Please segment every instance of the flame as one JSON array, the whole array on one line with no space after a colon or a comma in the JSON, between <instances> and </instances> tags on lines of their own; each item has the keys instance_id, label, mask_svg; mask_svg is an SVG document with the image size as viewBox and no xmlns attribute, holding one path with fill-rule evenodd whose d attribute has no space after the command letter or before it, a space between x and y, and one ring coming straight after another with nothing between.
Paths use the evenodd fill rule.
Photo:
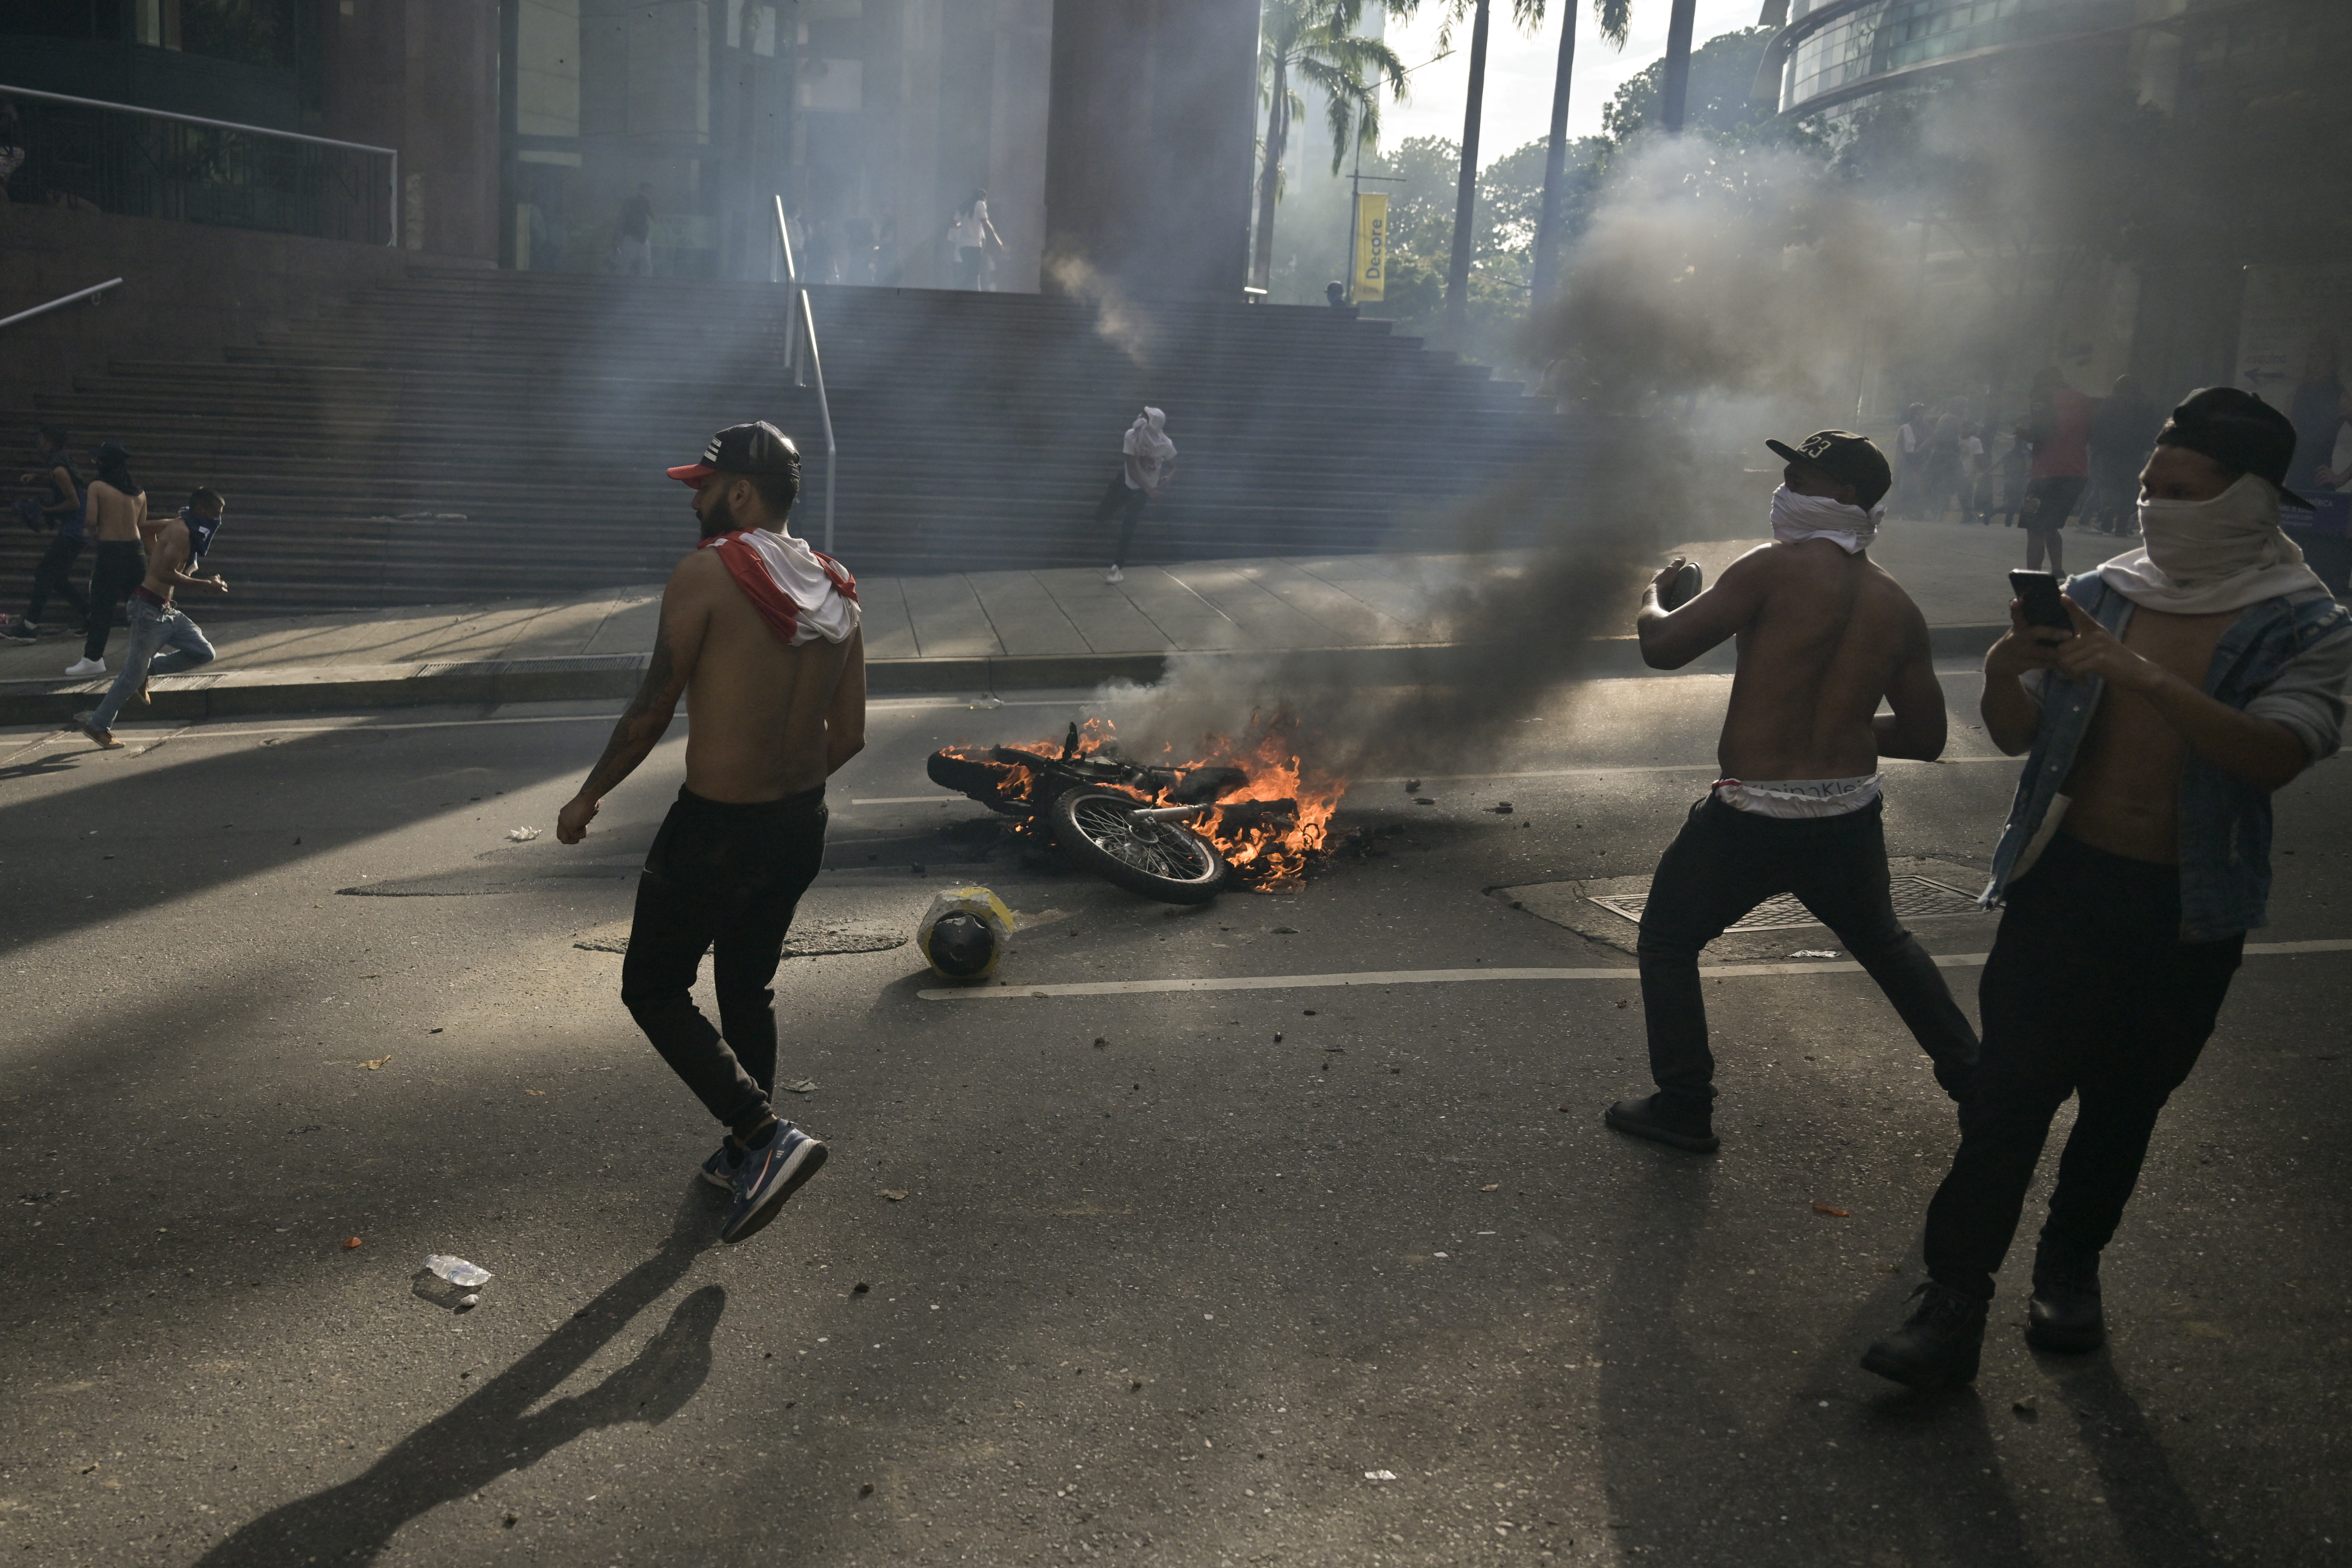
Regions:
<instances>
[{"instance_id":1,"label":"flame","mask_svg":"<svg viewBox=\"0 0 2352 1568\"><path fill-rule=\"evenodd\" d=\"M1216 795L1213 810L1187 824L1217 845L1242 883L1256 893L1291 890L1301 884L1312 860L1330 846L1330 822L1348 787L1346 779L1306 763L1297 752L1297 722L1284 715L1265 720L1255 715L1240 737L1207 736L1191 758L1180 760L1171 747L1141 766L1187 772L1202 768L1233 768L1247 779ZM1007 776L997 787L999 797L1009 801L1027 800L1037 776L1031 768L998 760L987 746L961 744L944 748L951 757L1003 767ZM1115 727L1109 719L1090 718L1080 724L1076 756L1087 757L1116 742ZM1174 804L1171 790L1111 785L1152 805ZM1012 748L1058 758L1066 739L1054 737ZM1038 831L1034 819L1023 819L1015 831Z\"/></svg>"}]
</instances>

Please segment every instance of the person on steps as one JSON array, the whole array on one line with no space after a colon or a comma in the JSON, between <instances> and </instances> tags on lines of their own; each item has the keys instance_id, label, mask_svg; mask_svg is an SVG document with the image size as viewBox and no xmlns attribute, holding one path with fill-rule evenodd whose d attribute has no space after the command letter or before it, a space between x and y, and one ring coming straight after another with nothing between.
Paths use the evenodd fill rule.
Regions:
<instances>
[{"instance_id":1,"label":"person on steps","mask_svg":"<svg viewBox=\"0 0 2352 1568\"><path fill-rule=\"evenodd\" d=\"M2352 621L2278 526L2295 432L2285 415L2249 392L2227 387L2200 390L2173 411L2143 472L2137 511L2142 546L2066 584L2072 633L2030 627L2012 602L2010 631L1986 655L1981 710L1989 737L2008 755L2030 751L1982 902L2006 905L1979 987L1983 1040L1977 1086L1950 1169L1927 1208L1919 1304L1899 1330L1868 1347L1863 1367L1918 1390L1974 1378L1996 1276L2012 1239L2055 1112L2070 1095L2078 1103L2034 1255L2027 1342L2047 1352L2086 1353L2105 1337L2098 1265L2131 1197L2160 1111L2197 1062L2240 964L2247 930L2265 925L2273 792L2338 748L2352 659Z\"/></svg>"},{"instance_id":2,"label":"person on steps","mask_svg":"<svg viewBox=\"0 0 2352 1568\"><path fill-rule=\"evenodd\" d=\"M1122 466L1112 477L1096 511L1095 522L1100 528L1116 517L1121 522L1113 560L1104 580L1113 585L1124 581L1123 563L1131 549L1136 527L1148 502L1162 494L1174 476L1176 444L1165 434L1165 414L1160 409L1147 406L1127 431L1122 442Z\"/></svg>"},{"instance_id":3,"label":"person on steps","mask_svg":"<svg viewBox=\"0 0 2352 1568\"><path fill-rule=\"evenodd\" d=\"M87 529L96 542L83 657L64 671L70 677L107 674L104 656L117 606L141 581L146 571L142 539L145 531L147 507L145 493L130 474L131 455L119 442L108 441L98 447L94 455L97 476L89 486Z\"/></svg>"},{"instance_id":4,"label":"person on steps","mask_svg":"<svg viewBox=\"0 0 2352 1568\"><path fill-rule=\"evenodd\" d=\"M18 506L33 510L31 524L56 529L35 571L26 615L9 628L9 635L20 641L36 640L36 629L52 594L62 599L77 612L84 626L90 612L88 600L72 580L72 569L86 543L86 497L81 480L67 452L68 434L61 427L45 426L39 431L40 453L38 470L20 476L20 483L46 485L47 497L27 497Z\"/></svg>"},{"instance_id":5,"label":"person on steps","mask_svg":"<svg viewBox=\"0 0 2352 1568\"><path fill-rule=\"evenodd\" d=\"M1635 626L1646 664L1673 670L1736 636L1738 664L1718 745L1719 778L1660 860L1640 922L1637 954L1654 1095L1612 1104L1603 1119L1613 1129L1692 1153L1717 1149L1710 1112L1716 1092L1698 961L1702 948L1769 897L1792 893L1869 972L1932 1061L1937 1082L1965 1109L1978 1041L1935 964L1895 915L1885 842L1879 760L1890 757L1935 761L1946 744L1947 716L1923 615L1899 583L1867 557L1893 478L1884 455L1864 435L1823 430L1796 447L1767 442L1788 463L1773 504L1773 542L1741 556L1711 587L1669 612L1658 593L1685 565L1679 556L1646 588ZM1892 715L1874 717L1883 698Z\"/></svg>"},{"instance_id":6,"label":"person on steps","mask_svg":"<svg viewBox=\"0 0 2352 1568\"><path fill-rule=\"evenodd\" d=\"M772 1105L778 1046L772 983L798 902L821 869L826 824L825 781L864 747L866 688L860 612L851 575L784 529L800 488L799 452L772 424L730 426L711 439L701 462L667 470L693 489L702 543L674 570L664 592L651 663L642 686L579 792L558 814L559 841L579 844L605 796L651 754L684 695L690 716L683 787L653 841L641 873L622 980L622 999L660 1054L728 1132L724 1143L701 1166L701 1176L734 1197L720 1239L736 1243L757 1232L826 1159L826 1146L776 1115ZM711 952L721 1028L715 1030L690 997L704 952Z\"/></svg>"},{"instance_id":7,"label":"person on steps","mask_svg":"<svg viewBox=\"0 0 2352 1568\"><path fill-rule=\"evenodd\" d=\"M129 637L121 669L98 708L74 716L82 732L103 748L118 747L111 727L124 706L134 697L143 706L148 702L150 676L180 673L212 662L215 653L198 626L173 603L179 590L226 596L229 587L220 576L198 577L189 572L196 549L185 512L141 529L148 538L145 575L128 601ZM216 492L201 488L193 495L190 507L215 518L223 503ZM158 656L167 645L173 652Z\"/></svg>"}]
</instances>

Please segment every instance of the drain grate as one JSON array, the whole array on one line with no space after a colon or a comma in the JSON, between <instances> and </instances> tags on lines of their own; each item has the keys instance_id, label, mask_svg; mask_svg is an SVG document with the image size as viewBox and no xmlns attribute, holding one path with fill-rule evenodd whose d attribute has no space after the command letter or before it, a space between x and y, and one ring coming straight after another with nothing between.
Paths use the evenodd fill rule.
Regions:
<instances>
[{"instance_id":1,"label":"drain grate","mask_svg":"<svg viewBox=\"0 0 2352 1568\"><path fill-rule=\"evenodd\" d=\"M1926 877L1906 875L1892 878L1891 894L1895 915L1903 921L1979 914L1975 894ZM1732 933L1788 929L1820 925L1793 894L1783 894L1769 898L1727 930ZM1638 922L1648 899L1646 894L1595 895L1590 901L1630 921Z\"/></svg>"}]
</instances>

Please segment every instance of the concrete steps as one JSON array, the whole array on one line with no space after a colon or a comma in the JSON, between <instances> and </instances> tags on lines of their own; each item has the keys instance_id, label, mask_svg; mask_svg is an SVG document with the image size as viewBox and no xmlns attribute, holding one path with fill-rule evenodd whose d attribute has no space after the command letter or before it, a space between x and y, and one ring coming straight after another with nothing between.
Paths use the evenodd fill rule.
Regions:
<instances>
[{"instance_id":1,"label":"concrete steps","mask_svg":"<svg viewBox=\"0 0 2352 1568\"><path fill-rule=\"evenodd\" d=\"M156 507L177 507L189 485L211 482L232 498L216 562L239 590L228 613L416 603L483 591L572 593L661 578L694 538L684 495L660 470L696 456L712 429L750 417L771 417L802 440L810 490L795 526L820 535L824 468L815 396L783 373L783 291L763 285L419 269L205 361L131 358L89 368L70 393L0 413L13 426L62 419L80 447L122 439ZM813 291L842 458L835 476L838 553L862 572L1095 565L1108 547L1090 519L1126 424L1146 401L1165 408L1182 455L1178 486L1146 515L1142 559L1444 547L1446 507L1499 474L1579 436L1513 385L1339 311L1202 303L1115 310L1040 297L835 287ZM27 574L38 539L0 538L0 570Z\"/></svg>"}]
</instances>

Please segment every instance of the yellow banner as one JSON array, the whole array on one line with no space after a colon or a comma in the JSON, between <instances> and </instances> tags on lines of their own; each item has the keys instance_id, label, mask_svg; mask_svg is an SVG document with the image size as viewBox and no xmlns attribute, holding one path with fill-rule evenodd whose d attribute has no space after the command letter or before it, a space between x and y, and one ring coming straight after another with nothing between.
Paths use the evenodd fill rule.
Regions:
<instances>
[{"instance_id":1,"label":"yellow banner","mask_svg":"<svg viewBox=\"0 0 2352 1568\"><path fill-rule=\"evenodd\" d=\"M1356 255L1352 292L1355 302L1378 302L1384 299L1384 279L1388 253L1388 196L1384 194L1361 194L1357 197Z\"/></svg>"}]
</instances>

